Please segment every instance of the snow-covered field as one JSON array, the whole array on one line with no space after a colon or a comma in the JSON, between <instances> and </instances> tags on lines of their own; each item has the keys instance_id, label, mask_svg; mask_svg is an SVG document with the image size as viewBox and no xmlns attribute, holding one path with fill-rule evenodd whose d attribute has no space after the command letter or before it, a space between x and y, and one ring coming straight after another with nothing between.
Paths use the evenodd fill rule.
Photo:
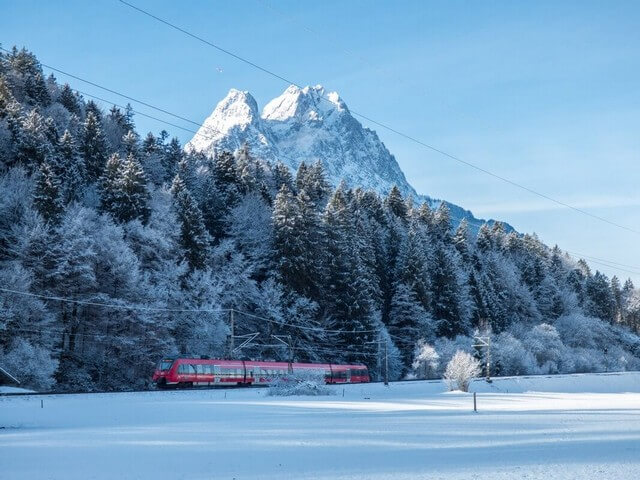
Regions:
<instances>
[{"instance_id":1,"label":"snow-covered field","mask_svg":"<svg viewBox=\"0 0 640 480\"><path fill-rule=\"evenodd\" d=\"M471 387L478 392L479 413L472 412L472 394L446 393L441 382L404 382L385 387L381 384L349 385L335 388L336 396L283 398L266 396L266 389L216 390L0 398L0 478L13 479L350 479L517 479L521 478L640 479L640 373L499 379L490 385L478 380Z\"/></svg>"}]
</instances>

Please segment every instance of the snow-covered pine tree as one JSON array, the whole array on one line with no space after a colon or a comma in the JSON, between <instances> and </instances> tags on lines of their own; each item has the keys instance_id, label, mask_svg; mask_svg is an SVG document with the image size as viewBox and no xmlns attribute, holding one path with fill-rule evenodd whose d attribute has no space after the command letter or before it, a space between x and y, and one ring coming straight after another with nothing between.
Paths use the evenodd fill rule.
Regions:
<instances>
[{"instance_id":1,"label":"snow-covered pine tree","mask_svg":"<svg viewBox=\"0 0 640 480\"><path fill-rule=\"evenodd\" d=\"M594 275L588 278L585 285L586 301L585 307L588 314L593 316L610 322L614 322L616 303L609 282L604 274L598 271Z\"/></svg>"},{"instance_id":2,"label":"snow-covered pine tree","mask_svg":"<svg viewBox=\"0 0 640 480\"><path fill-rule=\"evenodd\" d=\"M431 293L432 303L431 314L437 323L437 330L438 336L444 336L451 338L461 334L466 334L470 328L468 314L465 303L468 302L466 287L460 277L461 271L454 252L444 246L440 246L435 250L431 279Z\"/></svg>"},{"instance_id":3,"label":"snow-covered pine tree","mask_svg":"<svg viewBox=\"0 0 640 480\"><path fill-rule=\"evenodd\" d=\"M404 199L400 191L396 185L394 185L385 199L385 204L388 209L396 216L401 219L406 219L407 215L407 207Z\"/></svg>"},{"instance_id":4,"label":"snow-covered pine tree","mask_svg":"<svg viewBox=\"0 0 640 480\"><path fill-rule=\"evenodd\" d=\"M58 100L69 112L73 114L80 115L81 113L79 104L76 95L71 88L69 84L65 83L60 91L59 95Z\"/></svg>"},{"instance_id":5,"label":"snow-covered pine tree","mask_svg":"<svg viewBox=\"0 0 640 480\"><path fill-rule=\"evenodd\" d=\"M52 146L49 141L47 134L47 128L45 120L35 107L25 116L21 117L20 126L20 132L17 137L18 141L16 155L16 159L17 163L23 165L29 170L33 170L53 153Z\"/></svg>"},{"instance_id":6,"label":"snow-covered pine tree","mask_svg":"<svg viewBox=\"0 0 640 480\"><path fill-rule=\"evenodd\" d=\"M61 170L57 172L63 180L64 199L67 203L75 199L80 198L82 188L86 181L86 172L85 165L79 153L78 148L70 132L66 129L59 142L58 153L58 160L57 165Z\"/></svg>"},{"instance_id":7,"label":"snow-covered pine tree","mask_svg":"<svg viewBox=\"0 0 640 480\"><path fill-rule=\"evenodd\" d=\"M174 179L171 190L174 198L174 204L180 226L180 242L183 254L183 258L187 263L192 271L205 268L209 254L210 238L205 227L201 211L180 176L179 175Z\"/></svg>"},{"instance_id":8,"label":"snow-covered pine tree","mask_svg":"<svg viewBox=\"0 0 640 480\"><path fill-rule=\"evenodd\" d=\"M131 156L136 159L139 158L139 138L137 134L133 130L129 130L122 138L122 143L124 147L125 155L127 158Z\"/></svg>"},{"instance_id":9,"label":"snow-covered pine tree","mask_svg":"<svg viewBox=\"0 0 640 480\"><path fill-rule=\"evenodd\" d=\"M366 280L355 243L352 218L348 203L344 183L335 190L324 212L324 217L327 258L326 270L327 274L324 296L324 304L328 315L332 320L333 329L341 332L335 336L336 350L344 352L345 360L363 362L370 360L375 351L373 343L377 337L377 327L372 309L371 301L367 294L370 289L364 284Z\"/></svg>"},{"instance_id":10,"label":"snow-covered pine tree","mask_svg":"<svg viewBox=\"0 0 640 480\"><path fill-rule=\"evenodd\" d=\"M178 169L178 166L183 158L183 153L182 148L178 139L175 136L164 149L161 162L165 172L165 181L173 179Z\"/></svg>"},{"instance_id":11,"label":"snow-covered pine tree","mask_svg":"<svg viewBox=\"0 0 640 480\"><path fill-rule=\"evenodd\" d=\"M84 160L88 176L91 181L95 181L101 176L105 166L107 151L106 143L99 117L92 111L88 111L83 127L83 130L80 149Z\"/></svg>"},{"instance_id":12,"label":"snow-covered pine tree","mask_svg":"<svg viewBox=\"0 0 640 480\"><path fill-rule=\"evenodd\" d=\"M100 209L104 212L110 213L114 216L117 215L117 210L122 201L118 196L120 192L118 186L118 182L121 176L122 162L119 153L114 153L109 158L100 179Z\"/></svg>"},{"instance_id":13,"label":"snow-covered pine tree","mask_svg":"<svg viewBox=\"0 0 640 480\"><path fill-rule=\"evenodd\" d=\"M114 212L117 219L121 222L126 222L134 220L138 220L145 224L149 221L151 211L149 206L150 196L147 186L147 182L145 174L139 161L130 153L119 169L119 175L115 184L116 192L115 198L116 202Z\"/></svg>"},{"instance_id":14,"label":"snow-covered pine tree","mask_svg":"<svg viewBox=\"0 0 640 480\"><path fill-rule=\"evenodd\" d=\"M273 168L273 172L272 175L275 192L279 192L282 187L282 185L286 185L288 189L293 193L295 189L294 184L294 180L290 170L286 165L279 161L278 161Z\"/></svg>"},{"instance_id":15,"label":"snow-covered pine tree","mask_svg":"<svg viewBox=\"0 0 640 480\"><path fill-rule=\"evenodd\" d=\"M420 303L413 289L404 283L400 282L394 286L394 293L391 300L391 307L389 316L388 329L393 338L402 339L395 342L402 356L404 367L403 375L407 372L412 362L415 346L416 339L432 337L433 331L430 331L431 324L430 319L427 313Z\"/></svg>"},{"instance_id":16,"label":"snow-covered pine tree","mask_svg":"<svg viewBox=\"0 0 640 480\"><path fill-rule=\"evenodd\" d=\"M50 165L46 161L41 163L37 174L34 192L33 202L36 209L48 223L55 224L59 223L60 215L63 209L61 185L59 180Z\"/></svg>"}]
</instances>

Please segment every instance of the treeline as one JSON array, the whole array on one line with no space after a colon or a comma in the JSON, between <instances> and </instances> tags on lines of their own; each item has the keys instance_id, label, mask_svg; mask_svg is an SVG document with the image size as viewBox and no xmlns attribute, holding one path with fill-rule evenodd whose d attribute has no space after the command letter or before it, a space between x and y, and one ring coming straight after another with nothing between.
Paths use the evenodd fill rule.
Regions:
<instances>
[{"instance_id":1,"label":"treeline","mask_svg":"<svg viewBox=\"0 0 640 480\"><path fill-rule=\"evenodd\" d=\"M255 342L232 356L265 359L311 361L362 362L379 376L385 347L389 353L392 376L437 376L457 349L472 351L474 330L492 328L497 374L640 369L640 304L640 295L629 280L610 279L556 248L548 248L534 235L506 232L500 223L471 232L464 221L454 229L446 206L417 205L393 188L388 195L327 184L322 164L301 165L295 175L282 163L270 164L253 157L247 148L210 158L186 151L166 133L137 135L131 108L103 110L51 76L45 78L36 57L25 49L0 55L0 289L0 364L34 388L130 388L146 385L155 361L168 355L229 355L229 311L234 310L235 335L260 333ZM290 338L291 350L272 337Z\"/></svg>"}]
</instances>

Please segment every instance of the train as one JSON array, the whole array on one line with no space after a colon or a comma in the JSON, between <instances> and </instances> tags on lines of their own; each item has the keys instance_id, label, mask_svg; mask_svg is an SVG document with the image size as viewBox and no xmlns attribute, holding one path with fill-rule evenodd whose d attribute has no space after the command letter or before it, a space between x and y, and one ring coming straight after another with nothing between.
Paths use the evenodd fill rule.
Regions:
<instances>
[{"instance_id":1,"label":"train","mask_svg":"<svg viewBox=\"0 0 640 480\"><path fill-rule=\"evenodd\" d=\"M200 386L237 386L266 385L276 379L301 371L315 370L324 372L325 384L364 383L370 382L369 372L366 365L325 364L231 360L223 360L204 358L177 358L175 359L163 359L159 361L154 372L152 379L158 388L186 388Z\"/></svg>"}]
</instances>

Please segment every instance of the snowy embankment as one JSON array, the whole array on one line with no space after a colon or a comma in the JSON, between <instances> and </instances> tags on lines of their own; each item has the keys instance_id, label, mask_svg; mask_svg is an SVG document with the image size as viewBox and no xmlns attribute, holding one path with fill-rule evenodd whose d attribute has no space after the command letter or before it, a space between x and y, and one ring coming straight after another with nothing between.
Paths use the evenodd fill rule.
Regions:
<instances>
[{"instance_id":1,"label":"snowy embankment","mask_svg":"<svg viewBox=\"0 0 640 480\"><path fill-rule=\"evenodd\" d=\"M22 388L17 387L5 386L0 386L0 394L7 394L28 393L34 393L33 390L30 390Z\"/></svg>"},{"instance_id":2,"label":"snowy embankment","mask_svg":"<svg viewBox=\"0 0 640 480\"><path fill-rule=\"evenodd\" d=\"M2 478L21 479L257 479L440 479L595 478L609 479L640 478L640 373L507 378L492 382L475 381L470 389L478 391L479 413L472 413L472 394L446 393L442 382L399 382L387 387L381 384L335 386L336 397L268 397L266 389L215 390L0 398L0 469Z\"/></svg>"}]
</instances>

